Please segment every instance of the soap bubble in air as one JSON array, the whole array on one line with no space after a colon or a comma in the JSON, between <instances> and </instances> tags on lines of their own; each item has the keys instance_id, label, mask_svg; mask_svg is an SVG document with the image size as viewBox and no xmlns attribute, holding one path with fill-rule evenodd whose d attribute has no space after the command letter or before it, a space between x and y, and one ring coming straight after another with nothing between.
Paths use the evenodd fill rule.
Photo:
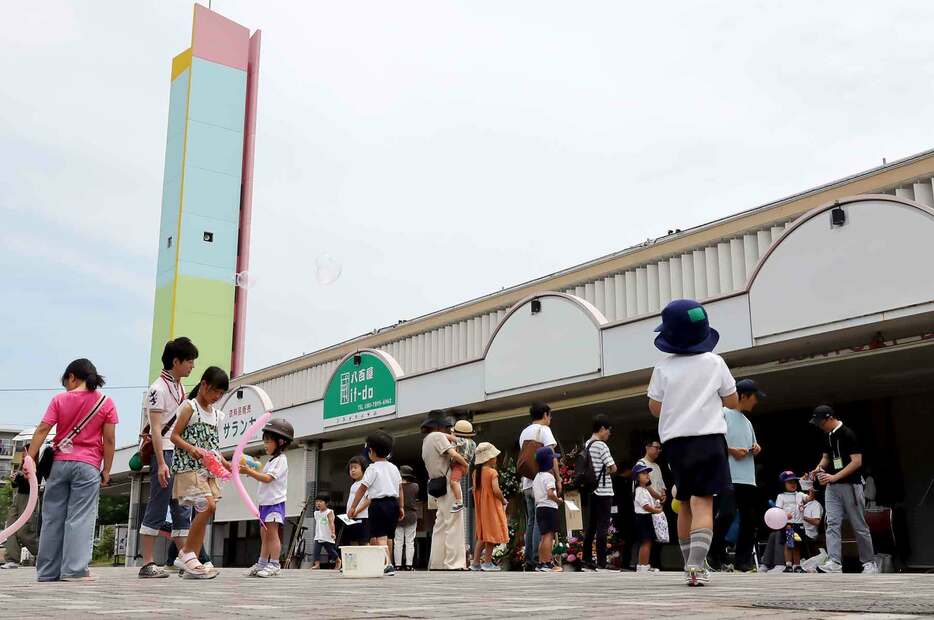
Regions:
<instances>
[{"instance_id":1,"label":"soap bubble in air","mask_svg":"<svg viewBox=\"0 0 934 620\"><path fill-rule=\"evenodd\" d=\"M235 286L245 289L249 289L255 287L256 279L250 272L246 270L235 274Z\"/></svg>"},{"instance_id":2,"label":"soap bubble in air","mask_svg":"<svg viewBox=\"0 0 934 620\"><path fill-rule=\"evenodd\" d=\"M342 271L342 265L337 259L326 253L323 253L316 258L316 278L319 284L324 285L328 285L332 284L338 280Z\"/></svg>"}]
</instances>

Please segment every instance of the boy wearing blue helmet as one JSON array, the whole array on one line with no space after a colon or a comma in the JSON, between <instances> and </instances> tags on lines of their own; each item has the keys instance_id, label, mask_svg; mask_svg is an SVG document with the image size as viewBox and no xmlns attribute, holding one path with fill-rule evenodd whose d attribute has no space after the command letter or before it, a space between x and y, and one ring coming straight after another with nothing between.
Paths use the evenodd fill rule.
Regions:
<instances>
[{"instance_id":1,"label":"boy wearing blue helmet","mask_svg":"<svg viewBox=\"0 0 934 620\"><path fill-rule=\"evenodd\" d=\"M713 496L731 489L731 481L725 436L727 428L721 407L738 408L735 380L723 359L712 352L719 339L719 333L710 327L706 310L697 301L680 299L670 302L662 312L662 324L657 328L656 347L669 355L655 366L648 389L649 409L654 416L659 418L659 433L677 489L675 496L682 504L678 517L679 542L684 559L686 583L690 586L704 585L711 580L705 566L713 534Z\"/></svg>"}]
</instances>

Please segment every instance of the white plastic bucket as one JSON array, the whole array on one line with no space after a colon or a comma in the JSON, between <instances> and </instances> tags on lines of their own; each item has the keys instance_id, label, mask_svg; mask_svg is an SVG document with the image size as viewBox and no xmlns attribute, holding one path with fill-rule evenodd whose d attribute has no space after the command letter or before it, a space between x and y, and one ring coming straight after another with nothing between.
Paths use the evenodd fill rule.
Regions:
<instances>
[{"instance_id":1,"label":"white plastic bucket","mask_svg":"<svg viewBox=\"0 0 934 620\"><path fill-rule=\"evenodd\" d=\"M378 546L341 546L342 572L343 577L360 578L382 577L388 561L386 547Z\"/></svg>"}]
</instances>

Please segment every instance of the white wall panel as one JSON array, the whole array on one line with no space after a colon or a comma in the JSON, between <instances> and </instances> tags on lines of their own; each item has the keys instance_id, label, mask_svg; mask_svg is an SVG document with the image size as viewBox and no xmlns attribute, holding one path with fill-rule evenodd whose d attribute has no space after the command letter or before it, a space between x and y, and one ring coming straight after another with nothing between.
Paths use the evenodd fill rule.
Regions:
<instances>
[{"instance_id":1,"label":"white wall panel","mask_svg":"<svg viewBox=\"0 0 934 620\"><path fill-rule=\"evenodd\" d=\"M629 270L624 273L625 281L626 313L625 318L634 317L637 313L637 297L636 274L634 270Z\"/></svg>"},{"instance_id":2,"label":"white wall panel","mask_svg":"<svg viewBox=\"0 0 934 620\"><path fill-rule=\"evenodd\" d=\"M914 199L918 202L927 206L934 206L934 189L932 186L931 179L928 179L922 182L914 183L913 187Z\"/></svg>"},{"instance_id":3,"label":"white wall panel","mask_svg":"<svg viewBox=\"0 0 934 620\"><path fill-rule=\"evenodd\" d=\"M830 228L828 213L822 213L796 228L773 252L764 263L750 290L750 300L754 333L757 338L790 332L819 325L827 325L855 317L868 316L888 310L934 301L934 279L931 275L931 266L934 262L934 216L917 208L881 200L864 200L843 205L848 217L845 226Z\"/></svg>"},{"instance_id":4,"label":"white wall panel","mask_svg":"<svg viewBox=\"0 0 934 620\"><path fill-rule=\"evenodd\" d=\"M595 304L595 286L593 282L587 282L584 287L584 293L583 298L591 304Z\"/></svg>"},{"instance_id":5,"label":"white wall panel","mask_svg":"<svg viewBox=\"0 0 934 620\"><path fill-rule=\"evenodd\" d=\"M717 247L718 269L719 279L718 277L720 293L723 294L733 291L732 265L731 248L730 241L718 243Z\"/></svg>"},{"instance_id":6,"label":"white wall panel","mask_svg":"<svg viewBox=\"0 0 934 620\"><path fill-rule=\"evenodd\" d=\"M636 306L637 314L640 315L646 314L648 310L647 301L648 296L647 287L647 275L645 267L640 267L635 270L636 274Z\"/></svg>"},{"instance_id":7,"label":"white wall panel","mask_svg":"<svg viewBox=\"0 0 934 620\"><path fill-rule=\"evenodd\" d=\"M603 312L610 322L615 320L616 310L615 278L612 276L608 276L603 281L604 297Z\"/></svg>"},{"instance_id":8,"label":"white wall panel","mask_svg":"<svg viewBox=\"0 0 934 620\"><path fill-rule=\"evenodd\" d=\"M697 299L696 279L694 271L694 257L693 252L681 255L682 279L682 298L693 299Z\"/></svg>"},{"instance_id":9,"label":"white wall panel","mask_svg":"<svg viewBox=\"0 0 934 620\"><path fill-rule=\"evenodd\" d=\"M516 310L496 335L484 363L485 391L490 394L528 386L596 373L601 368L600 333L591 315L578 304L564 297L542 296L540 313L532 314L528 302Z\"/></svg>"},{"instance_id":10,"label":"white wall panel","mask_svg":"<svg viewBox=\"0 0 934 620\"><path fill-rule=\"evenodd\" d=\"M615 305L616 308L614 320L621 320L626 317L626 284L624 274L619 273L614 275L614 283Z\"/></svg>"},{"instance_id":11,"label":"white wall panel","mask_svg":"<svg viewBox=\"0 0 934 620\"><path fill-rule=\"evenodd\" d=\"M759 257L758 238L758 234L748 234L744 236L744 251L745 273L742 286L745 286L748 279L752 274Z\"/></svg>"},{"instance_id":12,"label":"white wall panel","mask_svg":"<svg viewBox=\"0 0 934 620\"><path fill-rule=\"evenodd\" d=\"M731 261L731 284L730 291L734 291L744 287L746 279L746 273L744 247L744 239L741 237L729 240L729 249Z\"/></svg>"},{"instance_id":13,"label":"white wall panel","mask_svg":"<svg viewBox=\"0 0 934 620\"><path fill-rule=\"evenodd\" d=\"M694 290L695 295L692 299L704 299L708 297L707 271L705 257L705 249L693 250Z\"/></svg>"},{"instance_id":14,"label":"white wall panel","mask_svg":"<svg viewBox=\"0 0 934 620\"><path fill-rule=\"evenodd\" d=\"M720 291L718 253L718 249L716 245L704 247L704 256L706 276L707 294L705 297L713 297L719 295Z\"/></svg>"},{"instance_id":15,"label":"white wall panel","mask_svg":"<svg viewBox=\"0 0 934 620\"><path fill-rule=\"evenodd\" d=\"M647 298L647 311L653 313L659 311L660 288L659 275L659 263L651 263L646 266Z\"/></svg>"},{"instance_id":16,"label":"white wall panel","mask_svg":"<svg viewBox=\"0 0 934 620\"><path fill-rule=\"evenodd\" d=\"M670 261L664 260L658 263L658 280L659 308L662 308L672 300L671 293L672 289L671 285L670 266Z\"/></svg>"},{"instance_id":17,"label":"white wall panel","mask_svg":"<svg viewBox=\"0 0 934 620\"><path fill-rule=\"evenodd\" d=\"M682 256L676 256L669 259L670 287L669 300L676 299L684 298L684 290L682 266Z\"/></svg>"},{"instance_id":18,"label":"white wall panel","mask_svg":"<svg viewBox=\"0 0 934 620\"><path fill-rule=\"evenodd\" d=\"M895 193L896 196L910 200L914 200L914 192L912 187L899 187L901 188L896 188Z\"/></svg>"}]
</instances>

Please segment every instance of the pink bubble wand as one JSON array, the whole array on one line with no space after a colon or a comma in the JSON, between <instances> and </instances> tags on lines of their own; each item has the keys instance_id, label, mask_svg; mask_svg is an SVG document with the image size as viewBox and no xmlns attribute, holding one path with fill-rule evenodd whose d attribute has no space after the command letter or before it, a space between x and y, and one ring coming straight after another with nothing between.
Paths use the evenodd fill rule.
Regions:
<instances>
[{"instance_id":1,"label":"pink bubble wand","mask_svg":"<svg viewBox=\"0 0 934 620\"><path fill-rule=\"evenodd\" d=\"M272 411L266 411L251 425L243 435L236 447L231 460L232 464L239 464L247 444L253 436L263 428L268 420L272 417ZM253 516L259 520L259 510L246 490L240 476L232 476L233 481L242 501ZM265 524L260 520L261 527L266 528Z\"/></svg>"},{"instance_id":2,"label":"pink bubble wand","mask_svg":"<svg viewBox=\"0 0 934 620\"><path fill-rule=\"evenodd\" d=\"M38 480L36 474L36 466L32 458L28 455L26 455L23 462L23 469L27 476L29 483L29 496L26 507L17 520L8 527L0 531L0 544L4 543L24 525L28 522L34 510L38 500Z\"/></svg>"},{"instance_id":3,"label":"pink bubble wand","mask_svg":"<svg viewBox=\"0 0 934 620\"><path fill-rule=\"evenodd\" d=\"M203 448L199 448L202 463L207 471L216 478L224 481L229 480L232 476L231 470L227 469L215 452Z\"/></svg>"}]
</instances>

